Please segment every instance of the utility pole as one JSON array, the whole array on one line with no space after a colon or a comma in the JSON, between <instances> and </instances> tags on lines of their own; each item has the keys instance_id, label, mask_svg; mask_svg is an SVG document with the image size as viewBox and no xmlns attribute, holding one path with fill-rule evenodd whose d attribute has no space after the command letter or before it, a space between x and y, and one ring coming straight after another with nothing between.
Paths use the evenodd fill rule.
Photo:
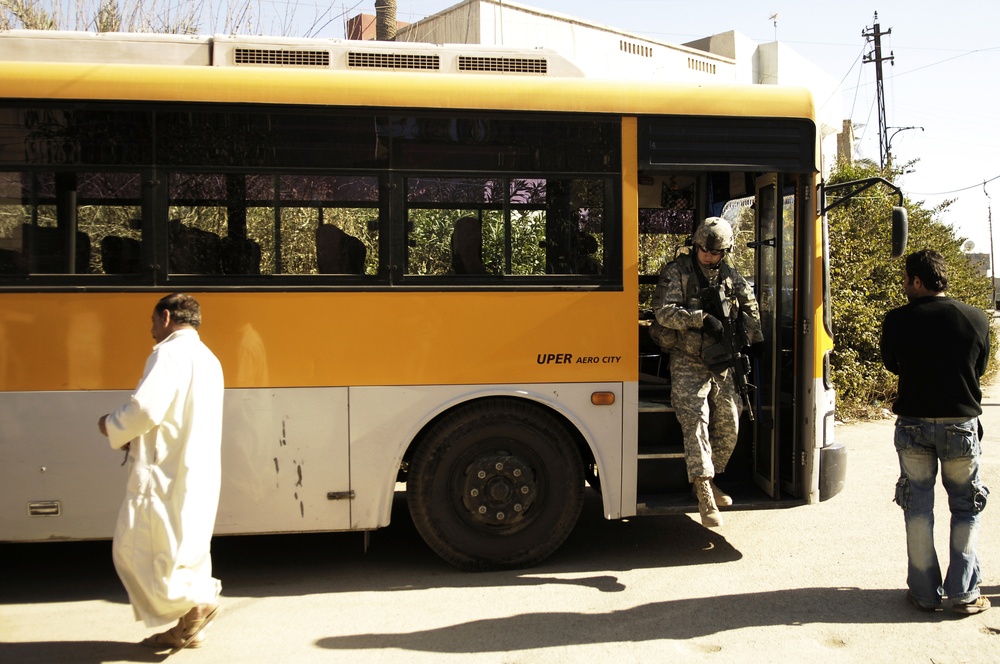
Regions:
<instances>
[{"instance_id":1,"label":"utility pole","mask_svg":"<svg viewBox=\"0 0 1000 664\"><path fill-rule=\"evenodd\" d=\"M990 269L991 291L991 297L990 308L997 309L998 300L996 287L997 281L997 274L995 258L994 242L992 220L992 213L991 198L986 189L986 182L984 181L983 185L984 189L984 193L987 198L988 204L988 224L990 240Z\"/></svg>"},{"instance_id":2,"label":"utility pole","mask_svg":"<svg viewBox=\"0 0 1000 664\"><path fill-rule=\"evenodd\" d=\"M875 62L876 68L877 96L878 110L880 150L880 167L884 169L889 160L888 149L887 126L883 82L882 62L887 61L894 66L894 57L892 51L888 57L882 57L881 36L891 34L891 28L884 32L881 32L876 11L874 18L873 28L863 30L862 35L868 41L874 41L874 50L863 57L863 64Z\"/></svg>"}]
</instances>

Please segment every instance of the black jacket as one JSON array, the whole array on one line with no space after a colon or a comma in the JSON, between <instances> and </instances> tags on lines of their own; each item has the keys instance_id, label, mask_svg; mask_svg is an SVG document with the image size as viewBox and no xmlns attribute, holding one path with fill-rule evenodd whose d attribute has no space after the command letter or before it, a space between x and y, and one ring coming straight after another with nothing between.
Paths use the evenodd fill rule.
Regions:
<instances>
[{"instance_id":1,"label":"black jacket","mask_svg":"<svg viewBox=\"0 0 1000 664\"><path fill-rule=\"evenodd\" d=\"M981 402L982 395L979 380L986 369L990 351L989 332L990 322L982 310L947 297L928 296L917 299L888 313L883 324L880 347L882 360L888 370L898 375L898 395L892 411L899 415L924 418L977 417L982 413Z\"/></svg>"}]
</instances>

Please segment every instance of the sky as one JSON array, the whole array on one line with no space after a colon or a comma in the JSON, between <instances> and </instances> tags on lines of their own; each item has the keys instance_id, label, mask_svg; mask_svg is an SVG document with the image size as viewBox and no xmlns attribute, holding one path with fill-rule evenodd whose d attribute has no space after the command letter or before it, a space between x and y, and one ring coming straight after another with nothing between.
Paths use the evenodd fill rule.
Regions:
<instances>
[{"instance_id":1,"label":"sky","mask_svg":"<svg viewBox=\"0 0 1000 664\"><path fill-rule=\"evenodd\" d=\"M1000 3L995 0L955 0L951 3L911 0L804 2L800 0L766 0L762 2L695 0L522 0L517 3L568 15L670 43L681 43L733 29L760 43L781 41L842 83L843 117L853 119L859 144L857 156L880 161L875 65L862 62L874 48L862 35L874 27L876 11L882 35L883 56L893 54L893 64L883 63L883 86L891 149L896 163L918 160L898 181L908 198L930 208L949 200L955 201L939 217L962 237L973 240L976 252L990 253L991 224L994 247L1000 252L1000 89ZM397 20L412 22L458 3L447 0L397 0ZM374 13L374 0L334 7L335 20L313 37L344 37L342 14ZM275 6L294 6L300 18L308 16L308 7L328 6L320 0L273 0ZM258 0L262 7L272 0Z\"/></svg>"},{"instance_id":2,"label":"sky","mask_svg":"<svg viewBox=\"0 0 1000 664\"><path fill-rule=\"evenodd\" d=\"M880 161L875 65L862 62L874 47L862 36L879 22L884 56L893 55L893 63L883 63L885 105L892 153L897 164L918 160L898 181L908 198L929 208L954 200L939 218L974 243L976 252L990 253L991 237L1000 263L1000 158L1000 61L1000 3L995 0L953 0L950 4L927 0L833 0L823 3L788 0L739 1L713 0L520 0L518 4L564 14L668 43L683 43L733 29L762 44L777 39L842 83L843 118L853 120L859 145L856 156ZM183 0L178 4L197 3L218 20L232 10L219 9L248 3L258 15L257 32L326 38L344 38L346 18L359 13L375 14L375 0L357 0L334 4L327 0ZM397 20L410 23L457 4L460 0L397 0ZM226 31L207 24L201 32ZM996 218L996 229L991 234L991 215ZM72 0L48 0L54 4Z\"/></svg>"}]
</instances>

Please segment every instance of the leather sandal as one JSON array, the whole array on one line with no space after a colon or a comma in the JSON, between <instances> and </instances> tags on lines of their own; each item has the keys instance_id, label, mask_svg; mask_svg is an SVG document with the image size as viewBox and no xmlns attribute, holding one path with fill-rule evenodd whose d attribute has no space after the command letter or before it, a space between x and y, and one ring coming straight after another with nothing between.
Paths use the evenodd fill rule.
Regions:
<instances>
[{"instance_id":1,"label":"leather sandal","mask_svg":"<svg viewBox=\"0 0 1000 664\"><path fill-rule=\"evenodd\" d=\"M211 609L203 618L198 619L194 618L190 618L186 615L181 619L179 624L180 632L177 643L174 646L170 654L176 653L180 650L191 646L205 628L217 615L220 609L219 605L214 605Z\"/></svg>"},{"instance_id":2,"label":"leather sandal","mask_svg":"<svg viewBox=\"0 0 1000 664\"><path fill-rule=\"evenodd\" d=\"M176 626L161 633L155 634L144 639L140 642L143 646L151 648L158 651L170 650L178 647L180 643L180 638L175 634ZM204 641L204 635L200 634L188 642L186 648L198 648L202 646Z\"/></svg>"}]
</instances>

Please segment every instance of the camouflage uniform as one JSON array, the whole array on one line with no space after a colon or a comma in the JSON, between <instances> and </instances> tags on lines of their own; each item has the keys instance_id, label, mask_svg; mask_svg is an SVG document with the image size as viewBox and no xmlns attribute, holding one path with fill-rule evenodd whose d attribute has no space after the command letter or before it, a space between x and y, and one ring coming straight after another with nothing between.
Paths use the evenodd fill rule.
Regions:
<instances>
[{"instance_id":1,"label":"camouflage uniform","mask_svg":"<svg viewBox=\"0 0 1000 664\"><path fill-rule=\"evenodd\" d=\"M659 276L652 303L655 316L653 339L669 338L666 343L660 342L670 354L671 400L683 432L688 478L691 482L700 477L713 478L717 472L723 472L737 442L741 400L736 392L731 370L727 369L720 374L712 372L702 359L701 351L717 341L703 331L704 312L697 297L702 287L694 269L701 270L710 286L722 285L733 304L732 311L743 314L749 344L763 341L757 302L749 285L741 275L724 260L720 262L717 270L701 268L693 253L682 255L664 267Z\"/></svg>"}]
</instances>

